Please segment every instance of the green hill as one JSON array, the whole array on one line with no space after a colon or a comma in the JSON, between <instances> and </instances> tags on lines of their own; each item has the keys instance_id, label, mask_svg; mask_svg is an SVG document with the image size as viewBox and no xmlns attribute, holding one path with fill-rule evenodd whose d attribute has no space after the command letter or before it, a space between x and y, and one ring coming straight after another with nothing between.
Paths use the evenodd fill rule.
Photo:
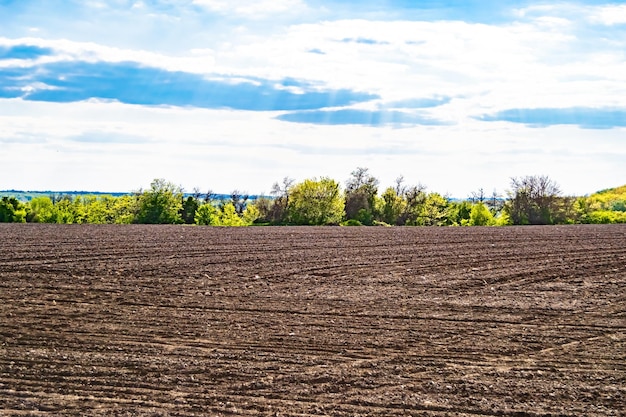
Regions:
<instances>
[{"instance_id":1,"label":"green hill","mask_svg":"<svg viewBox=\"0 0 626 417\"><path fill-rule=\"evenodd\" d=\"M626 212L626 184L618 187L602 190L588 197L589 207L595 210L602 210Z\"/></svg>"}]
</instances>

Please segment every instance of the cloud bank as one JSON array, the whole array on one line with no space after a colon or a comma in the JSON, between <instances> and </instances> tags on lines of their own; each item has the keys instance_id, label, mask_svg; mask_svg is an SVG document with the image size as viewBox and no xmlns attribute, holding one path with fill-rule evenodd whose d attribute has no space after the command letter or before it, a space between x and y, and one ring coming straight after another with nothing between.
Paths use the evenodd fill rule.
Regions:
<instances>
[{"instance_id":1,"label":"cloud bank","mask_svg":"<svg viewBox=\"0 0 626 417\"><path fill-rule=\"evenodd\" d=\"M626 108L614 109L616 108L593 108L576 107L560 109L550 108L526 109L509 109L498 112L494 114L480 117L479 120L490 121L504 121L524 124L537 128L558 125L575 125L585 129L608 129L616 127L626 127Z\"/></svg>"},{"instance_id":2,"label":"cloud bank","mask_svg":"<svg viewBox=\"0 0 626 417\"><path fill-rule=\"evenodd\" d=\"M73 61L69 62L58 62L30 67L18 67L0 68L0 96L7 98L21 98L25 100L57 102L74 102L92 99L113 100L129 104L187 106L206 108L225 108L256 111L300 110L349 105L378 98L374 95L345 89L333 90L319 90L309 84L292 80L270 80L214 75L212 79L201 75L142 66L135 63L125 62L118 63Z\"/></svg>"}]
</instances>

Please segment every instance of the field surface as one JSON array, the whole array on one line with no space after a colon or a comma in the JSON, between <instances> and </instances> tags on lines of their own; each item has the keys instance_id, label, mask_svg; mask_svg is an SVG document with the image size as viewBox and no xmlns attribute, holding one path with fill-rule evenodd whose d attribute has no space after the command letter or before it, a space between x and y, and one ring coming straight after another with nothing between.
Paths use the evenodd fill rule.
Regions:
<instances>
[{"instance_id":1,"label":"field surface","mask_svg":"<svg viewBox=\"0 0 626 417\"><path fill-rule=\"evenodd\" d=\"M596 226L477 228L215 228L205 227L0 224L0 415L195 416L621 416L626 408L626 225Z\"/></svg>"}]
</instances>

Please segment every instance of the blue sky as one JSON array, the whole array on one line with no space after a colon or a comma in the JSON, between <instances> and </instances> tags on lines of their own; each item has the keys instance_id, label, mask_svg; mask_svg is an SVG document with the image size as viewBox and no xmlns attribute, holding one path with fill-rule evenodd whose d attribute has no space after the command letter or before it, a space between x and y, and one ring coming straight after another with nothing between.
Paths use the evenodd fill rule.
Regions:
<instances>
[{"instance_id":1,"label":"blue sky","mask_svg":"<svg viewBox=\"0 0 626 417\"><path fill-rule=\"evenodd\" d=\"M286 175L299 180L327 175L343 183L355 167L368 167L386 188L401 174L409 184L421 183L433 191L461 198L480 188L505 193L512 176L550 175L567 194L585 194L626 183L626 3L593 1L451 1L201 0L0 0L0 189L126 191L148 186L152 178L163 177L190 190L195 187L227 193L235 189L261 194Z\"/></svg>"}]
</instances>

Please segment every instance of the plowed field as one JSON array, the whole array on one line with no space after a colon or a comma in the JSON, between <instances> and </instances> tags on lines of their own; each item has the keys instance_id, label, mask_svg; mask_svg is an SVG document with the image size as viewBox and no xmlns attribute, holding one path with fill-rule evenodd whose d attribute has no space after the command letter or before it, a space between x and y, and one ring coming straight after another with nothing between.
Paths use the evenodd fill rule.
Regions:
<instances>
[{"instance_id":1,"label":"plowed field","mask_svg":"<svg viewBox=\"0 0 626 417\"><path fill-rule=\"evenodd\" d=\"M499 228L219 228L174 226L0 225L0 415L181 416L318 416L556 416L622 416L626 407L626 226L590 226Z\"/></svg>"}]
</instances>

